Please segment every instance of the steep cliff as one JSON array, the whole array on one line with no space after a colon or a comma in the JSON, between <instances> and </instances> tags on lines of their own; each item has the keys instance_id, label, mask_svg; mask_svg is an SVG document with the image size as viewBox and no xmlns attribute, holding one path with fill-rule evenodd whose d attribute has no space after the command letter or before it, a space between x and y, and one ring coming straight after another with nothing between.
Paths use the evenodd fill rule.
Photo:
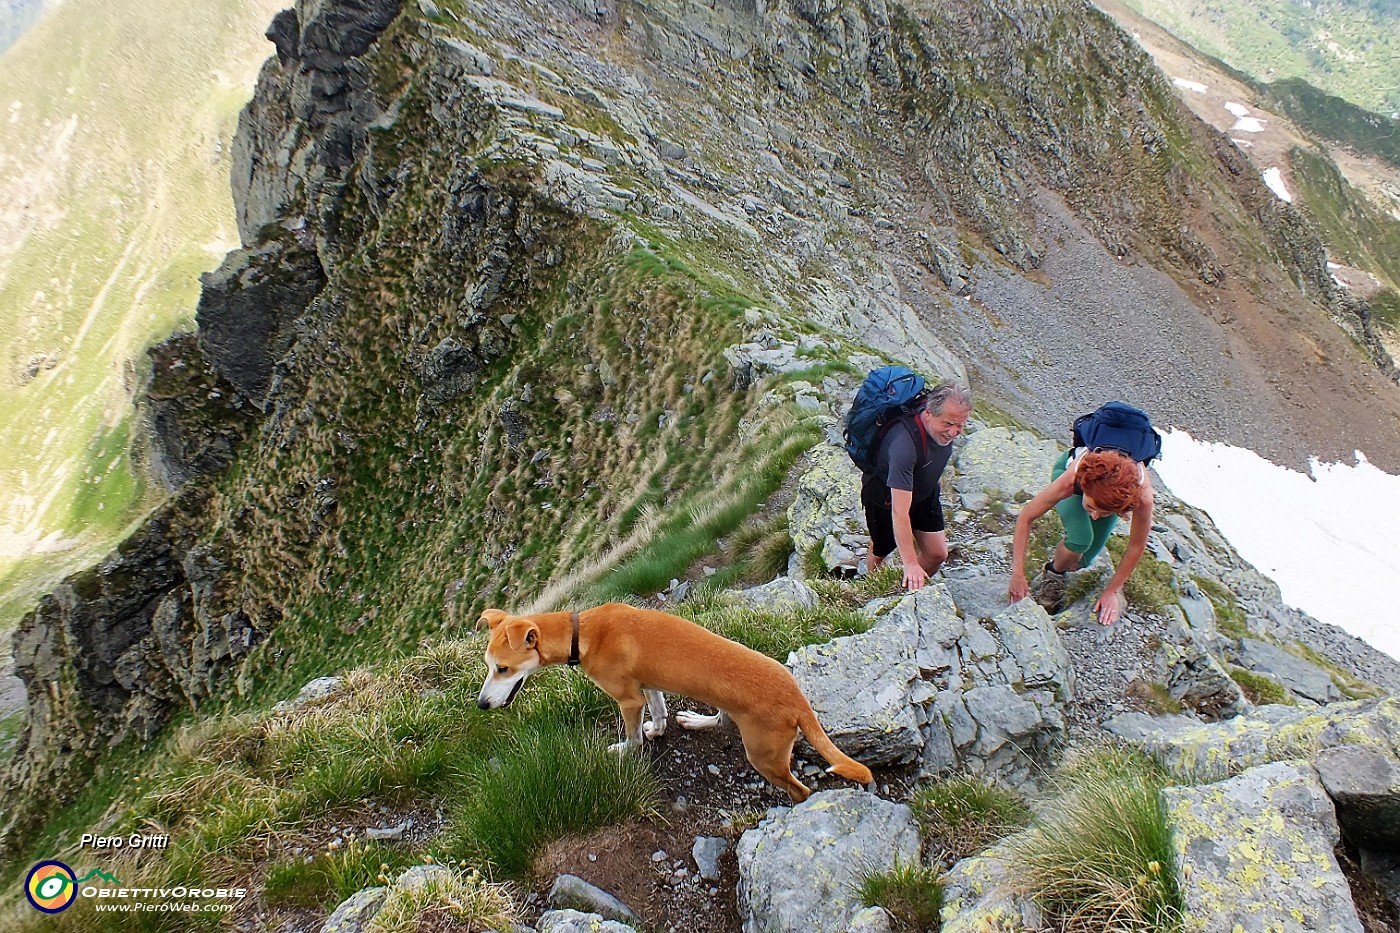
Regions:
<instances>
[{"instance_id":1,"label":"steep cliff","mask_svg":"<svg viewBox=\"0 0 1400 933\"><path fill-rule=\"evenodd\" d=\"M353 658L396 653L487 605L555 604L658 590L748 517L818 434L803 393L892 353L932 374L968 375L1027 421L1050 426L1114 393L1144 397L1159 414L1202 432L1298 454L1342 417L1294 402L1315 364L1283 359L1311 333L1332 351L1329 372L1363 373L1364 360L1323 313L1335 298L1322 249L1298 214L1276 201L1227 141L1187 116L1143 53L1104 16L1081 4L720 3L500 3L301 0L268 29L276 49L239 124L233 183L243 246L203 282L198 360L177 346L163 348L151 394L155 465L182 493L104 565L68 581L26 620L15 645L32 717L6 791L9 841L38 810L9 803L67 800L112 738L149 738L173 708L217 694L263 700ZM1377 374L1354 376L1382 405L1348 394L1337 405L1365 430L1400 407ZM1250 294L1255 331L1233 333L1228 310L1235 287Z\"/></svg>"}]
</instances>

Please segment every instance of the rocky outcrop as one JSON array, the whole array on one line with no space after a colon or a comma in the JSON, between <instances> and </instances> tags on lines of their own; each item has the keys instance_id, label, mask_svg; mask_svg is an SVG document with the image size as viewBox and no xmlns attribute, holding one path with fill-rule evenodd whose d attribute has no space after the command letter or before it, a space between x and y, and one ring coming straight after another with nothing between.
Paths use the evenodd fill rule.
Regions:
<instances>
[{"instance_id":1,"label":"rocky outcrop","mask_svg":"<svg viewBox=\"0 0 1400 933\"><path fill-rule=\"evenodd\" d=\"M1003 507L1016 511L1019 505L1049 483L1052 465L1062 449L1053 440L1043 439L1027 432L1014 432L1006 428L995 427L982 429L971 434L957 452L954 486L965 508L981 512L994 497Z\"/></svg>"},{"instance_id":2,"label":"rocky outcrop","mask_svg":"<svg viewBox=\"0 0 1400 933\"><path fill-rule=\"evenodd\" d=\"M1170 788L1163 791L1178 858L1179 883L1185 899L1183 929L1195 933L1313 933L1362 933L1347 881L1332 852L1341 838L1331 802L1310 766L1281 762L1252 768L1225 782L1198 787Z\"/></svg>"},{"instance_id":3,"label":"rocky outcrop","mask_svg":"<svg viewBox=\"0 0 1400 933\"><path fill-rule=\"evenodd\" d=\"M1328 794L1335 803L1338 820L1347 838L1365 848L1383 852L1400 852L1400 768L1399 749L1392 752L1375 745L1348 745L1332 746L1319 753L1313 763Z\"/></svg>"},{"instance_id":4,"label":"rocky outcrop","mask_svg":"<svg viewBox=\"0 0 1400 933\"><path fill-rule=\"evenodd\" d=\"M253 99L243 110L233 145L233 191L240 238L246 247L258 248L266 226L278 223L323 243L332 236L351 171L364 151L370 124L380 115L381 105L373 93L371 72L361 58L398 14L402 0L302 0L276 17L267 33L278 53L264 65Z\"/></svg>"},{"instance_id":5,"label":"rocky outcrop","mask_svg":"<svg viewBox=\"0 0 1400 933\"><path fill-rule=\"evenodd\" d=\"M1182 717L1154 717L1131 713L1104 723L1109 732L1144 749L1177 774L1202 778L1228 776L1259 765L1315 756L1321 750L1343 745L1363 744L1376 747L1392 758L1400 758L1400 699L1389 697L1378 700L1337 703L1316 710L1272 705L1257 707L1253 712L1226 721L1204 725Z\"/></svg>"},{"instance_id":6,"label":"rocky outcrop","mask_svg":"<svg viewBox=\"0 0 1400 933\"><path fill-rule=\"evenodd\" d=\"M1038 930L1044 927L1042 912L1035 902L1018 891L1016 873L1005 845L995 845L979 855L960 860L947 871L942 878L943 902L940 931L944 933L978 933L991 929Z\"/></svg>"},{"instance_id":7,"label":"rocky outcrop","mask_svg":"<svg viewBox=\"0 0 1400 933\"><path fill-rule=\"evenodd\" d=\"M292 323L302 315L326 282L316 254L304 248L288 233L255 246L230 253L219 269L203 276L197 317L201 350L215 370L242 396L261 408L272 383L274 364L284 356L293 342Z\"/></svg>"},{"instance_id":8,"label":"rocky outcrop","mask_svg":"<svg viewBox=\"0 0 1400 933\"><path fill-rule=\"evenodd\" d=\"M252 429L255 411L217 374L200 351L196 334L179 334L150 349L151 374L138 395L137 421L144 426L136 455L145 473L167 492L177 492L195 478L219 473L232 463L237 447Z\"/></svg>"},{"instance_id":9,"label":"rocky outcrop","mask_svg":"<svg viewBox=\"0 0 1400 933\"><path fill-rule=\"evenodd\" d=\"M857 790L819 792L795 807L772 809L758 826L744 833L737 846L740 879L738 893L745 933L782 933L799 930L815 933L844 933L862 906L856 893L862 876L916 863L920 852L919 835L909 808Z\"/></svg>"},{"instance_id":10,"label":"rocky outcrop","mask_svg":"<svg viewBox=\"0 0 1400 933\"><path fill-rule=\"evenodd\" d=\"M199 496L189 493L155 515L98 566L68 579L24 618L14 637L15 668L29 695L28 720L6 780L6 804L29 799L28 807L6 810L2 823L4 841L11 842L35 816L39 803L56 804L88 780L92 761L109 745L129 737L148 740L167 719L174 705L189 705L208 695L221 671L261 639L266 622L220 609L221 563L217 556L193 545L186 524Z\"/></svg>"},{"instance_id":11,"label":"rocky outcrop","mask_svg":"<svg viewBox=\"0 0 1400 933\"><path fill-rule=\"evenodd\" d=\"M860 499L860 473L844 450L830 444L821 444L813 449L799 480L795 498L788 510L789 528L796 554L805 555L816 551L821 555L823 566L829 571L854 573L868 545L868 535Z\"/></svg>"},{"instance_id":12,"label":"rocky outcrop","mask_svg":"<svg viewBox=\"0 0 1400 933\"><path fill-rule=\"evenodd\" d=\"M1073 672L1053 625L1041 608L1026 600L1003 610L988 626L961 618L946 588L937 582L907 597L874 603L865 610L879 619L869 632L798 650L787 661L830 737L849 754L871 765L919 762L921 773L931 777L961 768L1014 784L1030 783L1056 752L1065 734L1062 705L1073 696Z\"/></svg>"}]
</instances>

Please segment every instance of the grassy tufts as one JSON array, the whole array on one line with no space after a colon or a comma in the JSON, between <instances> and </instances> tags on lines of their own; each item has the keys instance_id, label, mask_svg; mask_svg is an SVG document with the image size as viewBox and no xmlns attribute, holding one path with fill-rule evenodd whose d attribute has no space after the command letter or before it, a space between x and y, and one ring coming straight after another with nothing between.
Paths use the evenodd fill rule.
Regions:
<instances>
[{"instance_id":1,"label":"grassy tufts","mask_svg":"<svg viewBox=\"0 0 1400 933\"><path fill-rule=\"evenodd\" d=\"M945 851L958 860L973 855L1005 836L1024 827L1030 822L1031 812L1019 796L1011 791L972 777L961 777L944 780L919 788L910 802L926 840L936 840Z\"/></svg>"},{"instance_id":2,"label":"grassy tufts","mask_svg":"<svg viewBox=\"0 0 1400 933\"><path fill-rule=\"evenodd\" d=\"M1280 683L1264 675L1239 667L1232 666L1229 671L1232 679L1240 687L1241 691L1250 702L1259 705L1278 704L1296 706L1296 701Z\"/></svg>"},{"instance_id":3,"label":"grassy tufts","mask_svg":"<svg viewBox=\"0 0 1400 933\"><path fill-rule=\"evenodd\" d=\"M895 929L905 931L920 931L936 929L939 924L944 894L938 869L915 864L903 865L897 862L892 869L864 874L857 891L864 906L878 906L883 908L893 917Z\"/></svg>"},{"instance_id":4,"label":"grassy tufts","mask_svg":"<svg viewBox=\"0 0 1400 933\"><path fill-rule=\"evenodd\" d=\"M1171 566L1157 559L1150 551L1145 551L1124 586L1123 592L1129 603L1141 609L1158 614L1164 611L1166 607L1179 601L1174 587ZM1107 546L1116 566L1120 563L1127 547L1127 538L1118 534L1110 537Z\"/></svg>"},{"instance_id":5,"label":"grassy tufts","mask_svg":"<svg viewBox=\"0 0 1400 933\"><path fill-rule=\"evenodd\" d=\"M715 603L707 607L701 603L691 610L692 620L714 632L780 661L785 661L790 653L805 645L824 642L836 637L860 633L869 629L874 620L853 611L825 607L787 612L777 612Z\"/></svg>"},{"instance_id":6,"label":"grassy tufts","mask_svg":"<svg viewBox=\"0 0 1400 933\"><path fill-rule=\"evenodd\" d=\"M400 871L414 861L407 854L372 841L368 843L352 838L345 847L316 854L309 862L300 857L274 863L269 869L263 888L263 899L268 905L331 908L363 888L377 884L386 884Z\"/></svg>"},{"instance_id":7,"label":"grassy tufts","mask_svg":"<svg viewBox=\"0 0 1400 933\"><path fill-rule=\"evenodd\" d=\"M1057 793L1041 808L1035 825L1012 842L1013 869L1024 892L1036 898L1065 933L1116 931L1178 931L1184 903L1177 883L1171 832L1160 791L1169 783L1159 767L1140 753L1129 749L1103 749L1069 762L1060 774Z\"/></svg>"},{"instance_id":8,"label":"grassy tufts","mask_svg":"<svg viewBox=\"0 0 1400 933\"><path fill-rule=\"evenodd\" d=\"M473 792L456 808L450 848L454 855L482 865L491 866L509 876L524 876L541 845L567 834L581 833L653 811L660 789L644 755L611 752L603 734L583 723L546 720L522 723L506 748L473 767Z\"/></svg>"},{"instance_id":9,"label":"grassy tufts","mask_svg":"<svg viewBox=\"0 0 1400 933\"><path fill-rule=\"evenodd\" d=\"M1221 583L1209 577L1193 576L1192 579L1201 591L1210 601L1215 611L1217 627L1220 632L1228 637L1237 639L1252 635L1247 625L1243 614L1233 593Z\"/></svg>"},{"instance_id":10,"label":"grassy tufts","mask_svg":"<svg viewBox=\"0 0 1400 933\"><path fill-rule=\"evenodd\" d=\"M500 930L513 929L520 918L506 886L486 881L479 872L449 870L449 874L430 877L420 885L394 889L379 911L365 928L366 933L413 933L417 931L439 929Z\"/></svg>"}]
</instances>

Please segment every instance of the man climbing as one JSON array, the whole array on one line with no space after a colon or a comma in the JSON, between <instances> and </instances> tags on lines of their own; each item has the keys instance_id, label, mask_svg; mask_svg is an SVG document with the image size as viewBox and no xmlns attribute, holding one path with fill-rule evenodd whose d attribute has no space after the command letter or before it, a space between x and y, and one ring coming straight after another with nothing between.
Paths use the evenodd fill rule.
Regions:
<instances>
[{"instance_id":1,"label":"man climbing","mask_svg":"<svg viewBox=\"0 0 1400 933\"><path fill-rule=\"evenodd\" d=\"M973 406L969 390L953 382L943 382L927 393L921 409L896 419L885 428L871 470L863 473L861 497L870 534L867 568L873 572L897 549L903 565L903 585L910 590L920 590L949 556L939 487L941 476L949 460L954 439L963 431Z\"/></svg>"}]
</instances>

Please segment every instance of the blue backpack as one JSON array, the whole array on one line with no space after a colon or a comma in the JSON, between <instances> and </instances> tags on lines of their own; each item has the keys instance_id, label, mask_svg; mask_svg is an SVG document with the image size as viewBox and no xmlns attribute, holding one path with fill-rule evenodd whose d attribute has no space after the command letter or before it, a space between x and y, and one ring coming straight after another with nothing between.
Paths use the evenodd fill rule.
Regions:
<instances>
[{"instance_id":1,"label":"blue backpack","mask_svg":"<svg viewBox=\"0 0 1400 933\"><path fill-rule=\"evenodd\" d=\"M1139 409L1120 401L1110 401L1091 413L1078 417L1073 424L1073 446L1094 450L1113 450L1123 453L1139 463L1147 464L1161 455L1161 436L1152 426L1147 415Z\"/></svg>"},{"instance_id":2,"label":"blue backpack","mask_svg":"<svg viewBox=\"0 0 1400 933\"><path fill-rule=\"evenodd\" d=\"M873 472L879 443L888 426L897 418L917 411L923 402L925 394L925 379L906 367L894 365L878 368L869 374L859 389L847 417L845 428L846 449L855 464L865 473Z\"/></svg>"}]
</instances>

